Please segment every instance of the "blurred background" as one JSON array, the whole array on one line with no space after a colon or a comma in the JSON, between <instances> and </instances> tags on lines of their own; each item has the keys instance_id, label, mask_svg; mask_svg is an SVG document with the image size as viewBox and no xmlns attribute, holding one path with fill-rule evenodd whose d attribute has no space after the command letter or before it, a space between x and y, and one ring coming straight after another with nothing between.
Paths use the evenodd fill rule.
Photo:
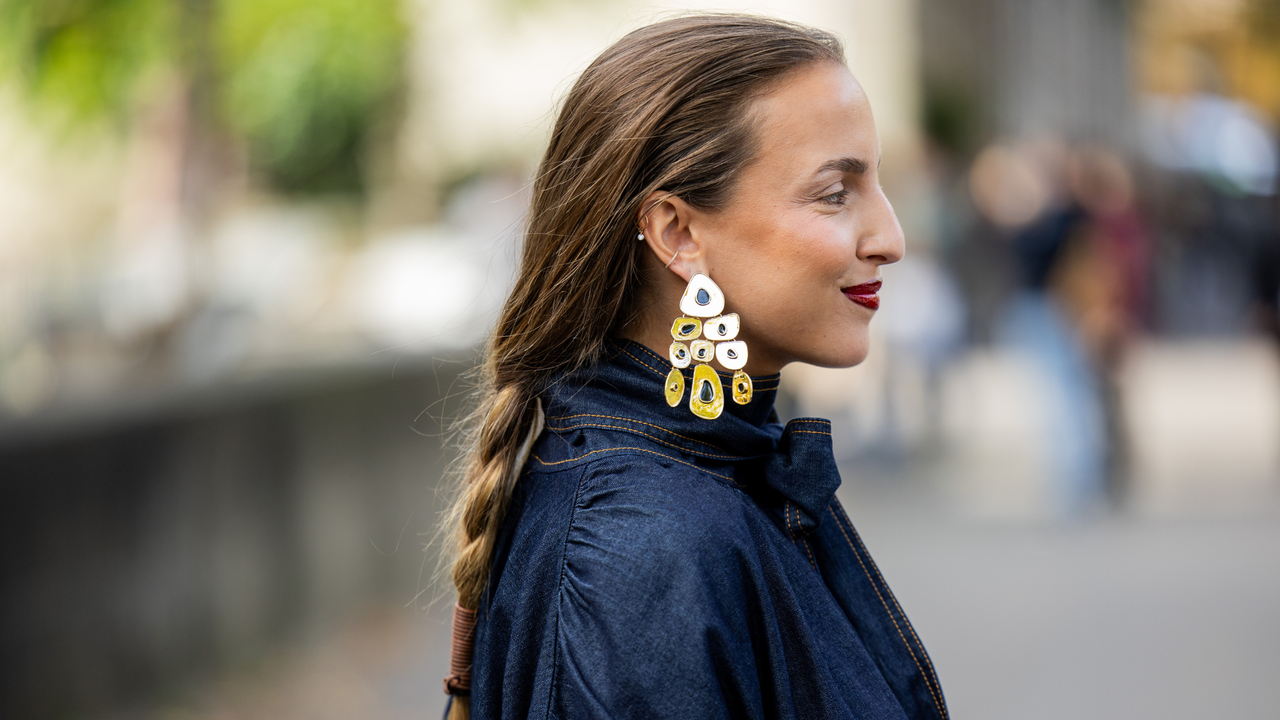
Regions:
<instances>
[{"instance_id":1,"label":"blurred background","mask_svg":"<svg viewBox=\"0 0 1280 720\"><path fill-rule=\"evenodd\" d=\"M1273 718L1280 693L1280 166L1280 0L821 0L717 4L605 0L0 0L0 716L16 718L433 718L443 707L451 591L437 580L436 522L449 494L441 481L480 342L510 284L529 181L562 93L598 52L629 30L683 9L732 9L780 16L838 32L873 105L884 150L883 181L908 235L908 258L887 270L871 357L855 370L786 369L780 414L831 417L845 484L839 493L931 652L957 718Z\"/></svg>"}]
</instances>

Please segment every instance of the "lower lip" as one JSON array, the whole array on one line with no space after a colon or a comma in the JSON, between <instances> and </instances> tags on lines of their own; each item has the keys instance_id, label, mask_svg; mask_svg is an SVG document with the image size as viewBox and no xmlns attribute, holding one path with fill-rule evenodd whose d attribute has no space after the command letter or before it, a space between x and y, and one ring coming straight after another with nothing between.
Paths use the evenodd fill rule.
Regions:
<instances>
[{"instance_id":1,"label":"lower lip","mask_svg":"<svg viewBox=\"0 0 1280 720\"><path fill-rule=\"evenodd\" d=\"M855 303L873 310L877 310L880 303L878 295L874 294L860 294L844 293L846 297Z\"/></svg>"}]
</instances>

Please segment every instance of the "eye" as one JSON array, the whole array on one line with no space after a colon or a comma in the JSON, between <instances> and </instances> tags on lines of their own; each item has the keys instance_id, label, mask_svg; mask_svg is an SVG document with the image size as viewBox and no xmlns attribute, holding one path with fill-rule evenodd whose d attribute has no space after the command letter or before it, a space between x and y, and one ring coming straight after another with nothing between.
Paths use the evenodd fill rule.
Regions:
<instances>
[{"instance_id":1,"label":"eye","mask_svg":"<svg viewBox=\"0 0 1280 720\"><path fill-rule=\"evenodd\" d=\"M824 196L819 199L819 201L825 204L836 206L843 205L849 194L849 190L841 190Z\"/></svg>"}]
</instances>

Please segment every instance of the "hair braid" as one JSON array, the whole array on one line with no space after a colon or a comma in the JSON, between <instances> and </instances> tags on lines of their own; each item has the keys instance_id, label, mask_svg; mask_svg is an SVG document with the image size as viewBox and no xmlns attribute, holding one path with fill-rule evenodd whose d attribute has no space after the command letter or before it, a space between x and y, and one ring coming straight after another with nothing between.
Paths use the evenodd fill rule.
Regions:
<instances>
[{"instance_id":1,"label":"hair braid","mask_svg":"<svg viewBox=\"0 0 1280 720\"><path fill-rule=\"evenodd\" d=\"M513 470L521 441L533 424L535 396L516 382L491 392L486 402L482 402L478 411L483 417L466 474L467 480L462 497L457 506L459 534L457 555L453 570L453 578L458 594L458 604L469 610L475 609L483 592L493 545L510 497L515 474Z\"/></svg>"}]
</instances>

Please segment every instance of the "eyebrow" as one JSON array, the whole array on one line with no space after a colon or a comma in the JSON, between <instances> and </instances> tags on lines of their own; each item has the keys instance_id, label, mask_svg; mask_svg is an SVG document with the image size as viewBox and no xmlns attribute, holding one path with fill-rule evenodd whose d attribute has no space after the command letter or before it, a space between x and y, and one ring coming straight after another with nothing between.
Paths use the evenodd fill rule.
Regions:
<instances>
[{"instance_id":1,"label":"eyebrow","mask_svg":"<svg viewBox=\"0 0 1280 720\"><path fill-rule=\"evenodd\" d=\"M826 162L819 168L816 174L832 170L838 171L842 173L860 175L865 173L868 169L868 165L865 161L854 158L841 158Z\"/></svg>"}]
</instances>

